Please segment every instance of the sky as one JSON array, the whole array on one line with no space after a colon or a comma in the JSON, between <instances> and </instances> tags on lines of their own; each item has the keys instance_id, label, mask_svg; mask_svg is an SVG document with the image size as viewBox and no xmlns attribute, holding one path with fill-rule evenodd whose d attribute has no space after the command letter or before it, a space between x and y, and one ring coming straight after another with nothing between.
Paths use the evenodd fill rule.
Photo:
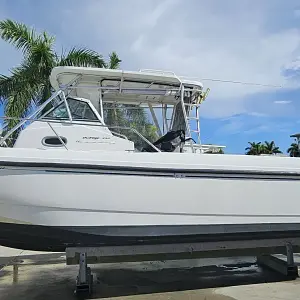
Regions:
<instances>
[{"instance_id":1,"label":"sky","mask_svg":"<svg viewBox=\"0 0 300 300\"><path fill-rule=\"evenodd\" d=\"M227 153L244 153L249 141L274 141L284 153L293 141L290 135L300 131L300 2L296 0L226 0L85 0L54 0L50 1L30 0L0 0L0 19L12 19L34 27L38 31L45 30L56 38L56 49L59 54L64 49L84 46L99 52L106 58L111 51L116 51L122 60L121 68L126 70L153 69L172 71L181 76L187 76L202 81L205 88L210 88L210 93L200 109L202 143L225 145ZM22 55L11 46L0 40L0 73L8 75L10 68L19 65ZM226 81L244 82L249 84L230 83ZM0 108L1 116L4 108Z\"/></svg>"}]
</instances>

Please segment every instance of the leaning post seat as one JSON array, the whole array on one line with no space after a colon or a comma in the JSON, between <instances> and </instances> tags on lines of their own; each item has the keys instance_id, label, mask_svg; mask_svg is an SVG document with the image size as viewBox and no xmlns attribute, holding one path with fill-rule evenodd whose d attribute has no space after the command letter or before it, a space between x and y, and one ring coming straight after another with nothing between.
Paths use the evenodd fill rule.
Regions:
<instances>
[{"instance_id":1,"label":"leaning post seat","mask_svg":"<svg viewBox=\"0 0 300 300\"><path fill-rule=\"evenodd\" d=\"M168 132L153 143L153 145L163 152L174 152L177 147L183 145L186 140L185 137L185 131L183 130L177 130L175 131L170 131ZM148 145L142 149L142 152L156 152L156 150L150 145Z\"/></svg>"}]
</instances>

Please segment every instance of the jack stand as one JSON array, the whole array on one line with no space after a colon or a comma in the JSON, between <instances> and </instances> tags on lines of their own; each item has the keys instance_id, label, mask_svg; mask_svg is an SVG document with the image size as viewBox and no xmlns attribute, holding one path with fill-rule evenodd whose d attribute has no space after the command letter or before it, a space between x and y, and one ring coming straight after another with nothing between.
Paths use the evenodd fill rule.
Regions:
<instances>
[{"instance_id":1,"label":"jack stand","mask_svg":"<svg viewBox=\"0 0 300 300\"><path fill-rule=\"evenodd\" d=\"M257 257L257 263L262 266L267 267L284 275L291 279L296 279L298 276L298 268L295 264L294 261L294 257L292 245L288 242L286 245L286 252L287 260L285 261L273 255L264 254Z\"/></svg>"},{"instance_id":2,"label":"jack stand","mask_svg":"<svg viewBox=\"0 0 300 300\"><path fill-rule=\"evenodd\" d=\"M287 271L288 275L295 278L299 276L298 272L298 268L296 264L295 266L294 260L294 257L293 248L291 243L287 243L286 246L287 265Z\"/></svg>"},{"instance_id":3,"label":"jack stand","mask_svg":"<svg viewBox=\"0 0 300 300\"><path fill-rule=\"evenodd\" d=\"M85 253L80 253L79 262L79 271L76 282L76 288L75 293L77 294L81 292L88 292L91 296L92 292L93 280L93 276L91 273L91 268L87 266L87 254Z\"/></svg>"}]
</instances>

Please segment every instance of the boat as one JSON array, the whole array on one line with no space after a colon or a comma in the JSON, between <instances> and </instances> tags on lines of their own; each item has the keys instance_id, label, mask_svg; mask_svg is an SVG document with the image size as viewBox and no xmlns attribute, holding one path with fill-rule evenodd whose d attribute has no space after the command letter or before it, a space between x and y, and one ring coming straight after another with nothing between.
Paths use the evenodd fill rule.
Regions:
<instances>
[{"instance_id":1,"label":"boat","mask_svg":"<svg viewBox=\"0 0 300 300\"><path fill-rule=\"evenodd\" d=\"M231 154L208 154L226 147L221 145L206 145L201 143L200 134L199 110L208 93L200 82L180 77L171 72L150 70L130 71L65 66L53 68L50 77L53 93L49 99L5 134L0 141L0 245L28 250L51 251L64 251L68 247L124 246L214 241L282 237L300 234L300 203L297 196L300 192L300 159L287 157L235 155ZM143 109L148 117L152 117L156 140L152 140L141 133L131 124L107 124L108 114L118 116L117 109ZM160 108L161 114L154 113Z\"/></svg>"}]
</instances>

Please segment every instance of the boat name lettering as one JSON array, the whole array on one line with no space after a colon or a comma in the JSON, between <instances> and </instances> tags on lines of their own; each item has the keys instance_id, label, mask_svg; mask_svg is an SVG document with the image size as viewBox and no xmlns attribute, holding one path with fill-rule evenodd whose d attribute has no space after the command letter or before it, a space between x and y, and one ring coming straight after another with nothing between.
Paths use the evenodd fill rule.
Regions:
<instances>
[{"instance_id":1,"label":"boat name lettering","mask_svg":"<svg viewBox=\"0 0 300 300\"><path fill-rule=\"evenodd\" d=\"M90 136L86 136L81 138L84 140L99 140L100 139L104 140L108 140L111 138L109 137L102 137Z\"/></svg>"},{"instance_id":2,"label":"boat name lettering","mask_svg":"<svg viewBox=\"0 0 300 300\"><path fill-rule=\"evenodd\" d=\"M84 136L83 139L92 139L97 140L95 139L100 139L100 137L90 136Z\"/></svg>"}]
</instances>

